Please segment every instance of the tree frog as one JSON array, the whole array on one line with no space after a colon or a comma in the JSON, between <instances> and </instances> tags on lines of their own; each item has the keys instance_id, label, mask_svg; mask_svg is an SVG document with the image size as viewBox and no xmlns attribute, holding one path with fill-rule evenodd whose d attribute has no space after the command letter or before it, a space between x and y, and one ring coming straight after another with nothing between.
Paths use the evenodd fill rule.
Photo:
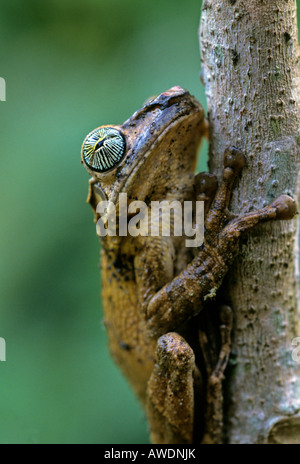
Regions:
<instances>
[{"instance_id":1,"label":"tree frog","mask_svg":"<svg viewBox=\"0 0 300 464\"><path fill-rule=\"evenodd\" d=\"M199 143L209 130L202 105L185 90L177 86L148 101L122 125L108 125L97 128L85 138L82 148L82 162L91 176L88 200L98 220L97 205L104 201L114 202L118 213L120 193L126 193L129 204L137 200L145 202L151 208L152 201L172 200L183 201L204 201L205 231L203 244L195 250L184 246L184 236L141 236L107 235L102 238L101 257L104 318L111 354L129 381L147 414L152 442L159 444L217 443L222 440L222 382L230 351L230 333L232 322L232 314L229 306L215 304L217 292L236 254L240 236L262 222L280 219L292 219L296 212L295 202L290 196L282 195L265 208L235 217L227 211L233 186L245 164L245 157L238 148L230 147L225 151L223 176L219 181L210 173L195 174Z\"/></svg>"}]
</instances>

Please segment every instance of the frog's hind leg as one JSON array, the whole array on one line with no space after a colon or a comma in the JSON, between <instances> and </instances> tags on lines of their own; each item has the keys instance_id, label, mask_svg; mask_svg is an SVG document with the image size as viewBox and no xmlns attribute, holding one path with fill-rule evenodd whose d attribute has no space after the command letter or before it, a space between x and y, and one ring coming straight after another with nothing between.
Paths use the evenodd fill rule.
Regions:
<instances>
[{"instance_id":1,"label":"frog's hind leg","mask_svg":"<svg viewBox=\"0 0 300 464\"><path fill-rule=\"evenodd\" d=\"M152 374L148 383L147 413L150 427L151 439L154 444L189 444L193 442L194 422L194 378L197 385L199 381L198 371L195 365L195 357L193 351L184 338L176 333L169 333L160 337L157 344L156 357L156 363Z\"/></svg>"}]
</instances>

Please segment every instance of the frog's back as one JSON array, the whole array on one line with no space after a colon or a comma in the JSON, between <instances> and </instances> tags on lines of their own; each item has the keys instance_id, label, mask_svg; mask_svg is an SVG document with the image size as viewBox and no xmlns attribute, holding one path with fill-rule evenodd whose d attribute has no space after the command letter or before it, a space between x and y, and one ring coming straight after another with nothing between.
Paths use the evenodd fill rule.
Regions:
<instances>
[{"instance_id":1,"label":"frog's back","mask_svg":"<svg viewBox=\"0 0 300 464\"><path fill-rule=\"evenodd\" d=\"M113 263L108 254L103 250L101 259L102 261L102 294L103 302L104 320L107 331L110 352L137 394L142 403L145 403L146 386L154 365L154 359L155 341L145 337L145 333L139 309L136 289L136 285L130 263L121 269Z\"/></svg>"}]
</instances>

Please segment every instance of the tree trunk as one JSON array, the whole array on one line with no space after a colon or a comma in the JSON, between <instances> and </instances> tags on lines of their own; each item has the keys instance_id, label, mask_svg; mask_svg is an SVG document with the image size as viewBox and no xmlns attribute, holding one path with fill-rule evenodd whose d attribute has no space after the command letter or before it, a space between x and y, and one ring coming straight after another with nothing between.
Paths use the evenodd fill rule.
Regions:
<instances>
[{"instance_id":1,"label":"tree trunk","mask_svg":"<svg viewBox=\"0 0 300 464\"><path fill-rule=\"evenodd\" d=\"M235 146L243 151L247 159L247 164L236 187L230 209L235 213L245 213L269 204L282 193L287 193L298 199L300 160L300 81L296 7L296 0L203 0L200 39L203 78L205 83L210 127L210 171L219 175L222 167L224 150L230 146ZM297 286L297 220L261 226L242 240L240 253L222 289L234 311L234 322L231 361L226 373L225 394L225 433L227 443L300 443L300 382L299 363L292 358L293 338L300 336Z\"/></svg>"}]
</instances>

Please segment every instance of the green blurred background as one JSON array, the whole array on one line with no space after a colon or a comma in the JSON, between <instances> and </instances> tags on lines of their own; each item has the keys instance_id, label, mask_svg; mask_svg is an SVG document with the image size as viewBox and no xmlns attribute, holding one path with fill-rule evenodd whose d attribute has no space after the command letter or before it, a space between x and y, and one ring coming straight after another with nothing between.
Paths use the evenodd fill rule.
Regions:
<instances>
[{"instance_id":1,"label":"green blurred background","mask_svg":"<svg viewBox=\"0 0 300 464\"><path fill-rule=\"evenodd\" d=\"M0 336L5 338L7 346L7 362L0 362L0 443L86 443L125 444L148 443L147 424L143 413L127 384L113 363L107 351L105 331L101 323L101 302L99 296L98 242L90 209L86 203L88 175L80 164L80 146L87 132L102 124L122 123L151 96L178 84L188 89L204 104L204 92L199 80L200 63L197 32L199 23L201 0L84 0L0 0L0 76L5 78L7 86L7 102L0 102L1 155L0 160L1 221ZM204 157L200 166L206 168Z\"/></svg>"},{"instance_id":2,"label":"green blurred background","mask_svg":"<svg viewBox=\"0 0 300 464\"><path fill-rule=\"evenodd\" d=\"M199 79L200 64L197 32L200 18L200 2L196 0L84 0L0 0L0 76L6 79L7 91L6 102L0 102L1 164L0 175L1 207L0 336L6 339L7 361L0 363L0 443L148 443L147 424L143 413L130 389L108 354L105 331L101 323L101 302L99 296L98 242L91 212L86 202L89 176L80 163L80 150L83 139L89 131L102 124L123 122L151 96L178 84L188 89L203 101L203 93Z\"/></svg>"}]
</instances>

